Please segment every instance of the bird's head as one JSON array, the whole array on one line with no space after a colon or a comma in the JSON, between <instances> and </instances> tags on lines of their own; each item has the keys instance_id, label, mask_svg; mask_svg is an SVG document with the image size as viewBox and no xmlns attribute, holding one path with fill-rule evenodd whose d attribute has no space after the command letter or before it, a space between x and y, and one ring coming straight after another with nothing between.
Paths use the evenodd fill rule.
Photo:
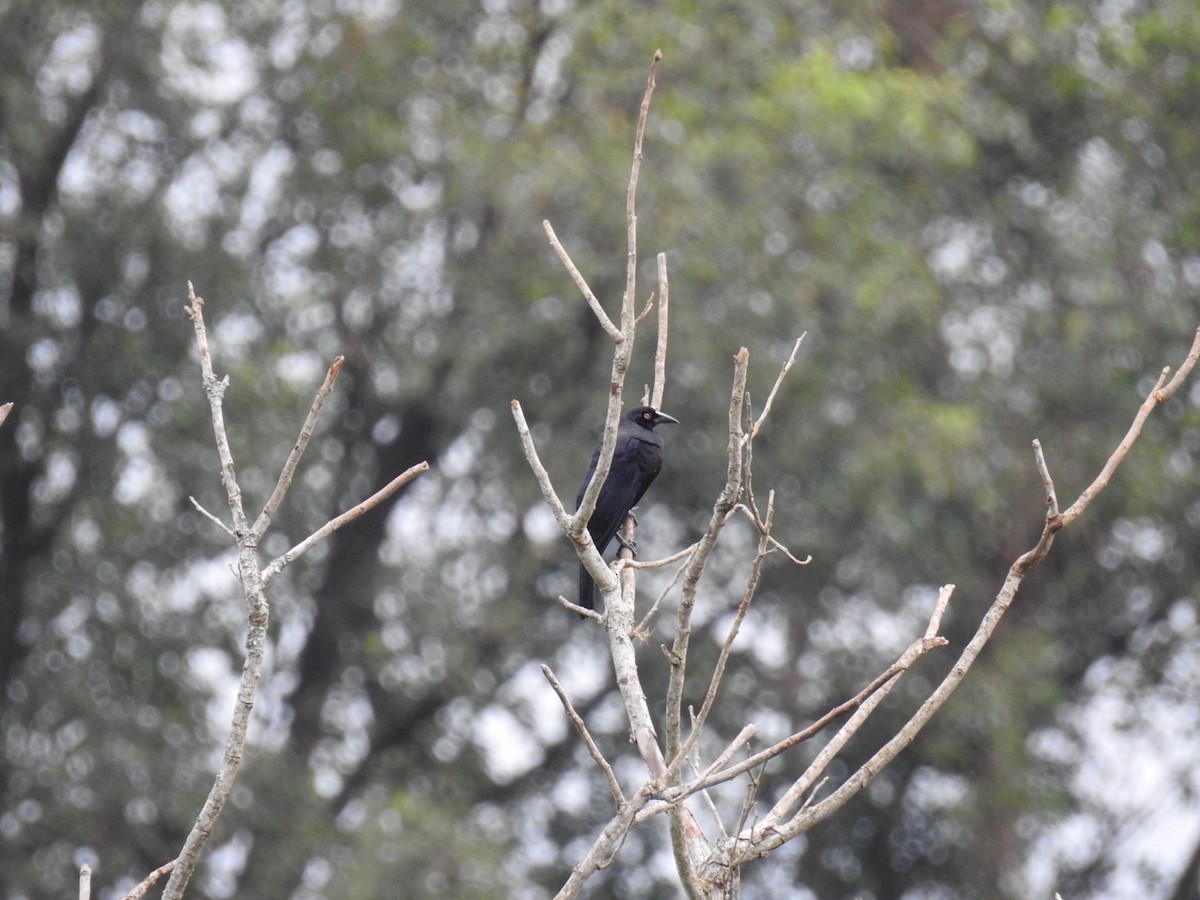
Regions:
<instances>
[{"instance_id":1,"label":"bird's head","mask_svg":"<svg viewBox=\"0 0 1200 900\"><path fill-rule=\"evenodd\" d=\"M640 406L630 410L626 415L627 420L643 427L653 430L658 424L667 423L678 424L678 420L667 414L648 406Z\"/></svg>"}]
</instances>

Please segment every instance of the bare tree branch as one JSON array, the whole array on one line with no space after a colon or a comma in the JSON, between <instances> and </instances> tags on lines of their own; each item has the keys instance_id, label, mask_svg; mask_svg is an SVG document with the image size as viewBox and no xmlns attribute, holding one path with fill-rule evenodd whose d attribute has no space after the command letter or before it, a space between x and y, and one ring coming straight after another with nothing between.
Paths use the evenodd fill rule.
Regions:
<instances>
[{"instance_id":1,"label":"bare tree branch","mask_svg":"<svg viewBox=\"0 0 1200 900\"><path fill-rule=\"evenodd\" d=\"M1095 479L1068 510L1060 515L1054 513L1056 502L1039 443L1035 448L1035 460L1047 486L1048 515L1037 544L1014 561L999 592L954 666L899 732L884 745L827 798L802 811L782 826L766 821L738 839L743 847L737 858L743 861L762 856L831 815L866 786L909 745L965 678L1013 601L1027 571L1048 553L1055 533L1082 514L1095 496L1105 488L1139 436L1149 414L1177 391L1200 358L1200 333L1198 329L1189 353L1173 379L1167 382L1168 369L1164 369L1155 385L1137 411L1132 424Z\"/></svg>"},{"instance_id":2,"label":"bare tree branch","mask_svg":"<svg viewBox=\"0 0 1200 900\"><path fill-rule=\"evenodd\" d=\"M658 65L662 59L662 50L655 50L651 63L637 123L630 178L627 189L626 203L627 251L626 284L622 307L622 321L621 330L629 337L630 331L625 320L626 307L631 310L636 287L637 237L636 194L643 154L643 145L645 130L651 99L655 86L655 77Z\"/></svg>"},{"instance_id":3,"label":"bare tree branch","mask_svg":"<svg viewBox=\"0 0 1200 900\"><path fill-rule=\"evenodd\" d=\"M793 563L805 564L771 534L775 499L769 491L764 512L756 504L752 480L753 443L768 418L785 377L794 366L804 336L797 340L756 417L746 388L749 352L743 347L735 357L730 401L726 481L713 506L707 529L694 545L662 560L634 563L623 549L615 579L586 534L586 524L609 469L623 388L638 319L633 310L637 256L635 199L646 119L660 53L655 54L640 111L626 205L628 248L620 327L606 328L616 343L604 437L596 472L575 515L566 513L539 461L518 403L512 405L527 458L550 508L603 593L609 644L632 736L650 777L628 801L614 786L618 808L558 896L576 897L593 871L609 863L629 828L663 813L669 816L673 850L683 888L691 899L735 896L742 863L763 856L833 814L908 747L969 671L1011 603L1027 570L1049 552L1055 534L1078 518L1109 481L1139 436L1148 415L1176 392L1200 358L1200 330L1174 379L1164 369L1126 434L1094 481L1065 512L1060 512L1056 492L1040 442L1034 441L1035 462L1045 490L1047 513L1038 543L1012 563L1005 582L954 666L903 727L827 797L818 796L828 780L827 769L910 668L926 654L949 643L938 633L954 587L942 586L923 632L894 662L856 694L803 729L739 761L732 760L756 732L751 723L706 767L698 759L701 735L718 696L725 668L755 593L766 556L780 549ZM741 597L709 677L706 690L685 739L683 733L684 688L697 589L717 541L731 515L744 511L759 533L758 544ZM634 642L644 636L671 583L634 627L634 581L636 569L660 566L681 558L682 588L668 660L664 744L660 745L637 666ZM759 768L845 717L845 721L765 815L754 819L753 805ZM709 842L686 805L688 798L743 775L750 785L732 834L716 818L719 838ZM653 387L647 386L646 400L658 408L664 392L669 289L664 255L658 255L659 334ZM561 701L612 786L611 770L558 686ZM595 302L581 277L576 278L590 304Z\"/></svg>"},{"instance_id":4,"label":"bare tree branch","mask_svg":"<svg viewBox=\"0 0 1200 900\"><path fill-rule=\"evenodd\" d=\"M163 876L168 874L173 870L176 861L172 860L159 867L152 872L132 890L125 896L124 900L140 900Z\"/></svg>"},{"instance_id":5,"label":"bare tree branch","mask_svg":"<svg viewBox=\"0 0 1200 900\"><path fill-rule=\"evenodd\" d=\"M682 700L687 655L691 632L690 621L695 602L698 581L719 534L736 502L741 489L742 477L742 414L749 357L749 351L743 347L734 358L734 374L728 421L730 437L727 454L727 480L714 506L708 527L688 561L684 571L683 590L677 615L676 631L670 655L671 669L667 692L667 756L673 759L678 758L681 742Z\"/></svg>"},{"instance_id":6,"label":"bare tree branch","mask_svg":"<svg viewBox=\"0 0 1200 900\"><path fill-rule=\"evenodd\" d=\"M753 599L760 579L762 564L772 550L767 538L773 517L773 499L768 507L768 511L756 554L751 563L750 573L735 615L721 648L711 676L709 686L702 701L700 712L694 717L689 735L679 750L679 755L686 756L694 748L713 705L735 640Z\"/></svg>"},{"instance_id":7,"label":"bare tree branch","mask_svg":"<svg viewBox=\"0 0 1200 900\"><path fill-rule=\"evenodd\" d=\"M654 366L654 380L650 398L650 406L656 409L662 409L665 386L665 370L668 342L669 286L666 253L660 253L656 256L658 283L658 316L657 339Z\"/></svg>"},{"instance_id":8,"label":"bare tree branch","mask_svg":"<svg viewBox=\"0 0 1200 900\"><path fill-rule=\"evenodd\" d=\"M898 659L853 697L834 707L808 726L767 748L728 768L718 769L711 767L705 776L690 784L665 792L666 799L670 801L733 779L764 764L800 743L810 739L846 713L858 708L898 675L904 673L922 654L946 645L948 641L941 637L915 641Z\"/></svg>"},{"instance_id":9,"label":"bare tree branch","mask_svg":"<svg viewBox=\"0 0 1200 900\"><path fill-rule=\"evenodd\" d=\"M555 900L570 900L579 896L589 879L597 870L608 866L638 814L654 796L655 788L649 781L610 819L583 859L576 865L567 881L555 896Z\"/></svg>"},{"instance_id":10,"label":"bare tree branch","mask_svg":"<svg viewBox=\"0 0 1200 900\"><path fill-rule=\"evenodd\" d=\"M202 312L203 300L196 296L189 281L187 314L193 323L201 364L203 384L209 400L213 429L238 546L238 572L245 596L248 624L245 658L229 735L217 776L201 811L183 846L164 891L164 900L181 900L202 851L231 792L241 763L249 720L255 699L265 645L269 612L256 556L256 546L251 539L223 419L222 398L229 380L218 380L214 374Z\"/></svg>"},{"instance_id":11,"label":"bare tree branch","mask_svg":"<svg viewBox=\"0 0 1200 900\"><path fill-rule=\"evenodd\" d=\"M793 367L799 350L807 332L803 332L797 339L788 358L782 367L768 395L767 399L761 412L748 433L747 440L754 440L770 413L775 397L784 380Z\"/></svg>"},{"instance_id":12,"label":"bare tree branch","mask_svg":"<svg viewBox=\"0 0 1200 900\"><path fill-rule=\"evenodd\" d=\"M1131 448L1140 435L1146 420L1155 409L1176 393L1190 374L1200 356L1200 328L1198 328L1188 354L1173 378L1167 383L1170 367L1163 368L1155 385L1139 408L1129 429L1092 484L1085 489L1076 500L1062 515L1062 527L1067 527L1084 512L1094 496L1104 489Z\"/></svg>"},{"instance_id":13,"label":"bare tree branch","mask_svg":"<svg viewBox=\"0 0 1200 900\"><path fill-rule=\"evenodd\" d=\"M284 465L275 488L251 530L255 538L260 538L267 529L292 482L296 468L311 438L316 421L325 400L331 392L344 362L344 356L339 355L333 361L329 368L325 379L314 399L296 442Z\"/></svg>"},{"instance_id":14,"label":"bare tree branch","mask_svg":"<svg viewBox=\"0 0 1200 900\"><path fill-rule=\"evenodd\" d=\"M318 543L340 528L360 517L395 493L418 476L430 470L428 462L423 461L412 466L374 494L330 521L272 562L263 571L264 586L269 586L282 570Z\"/></svg>"},{"instance_id":15,"label":"bare tree branch","mask_svg":"<svg viewBox=\"0 0 1200 900\"><path fill-rule=\"evenodd\" d=\"M603 329L615 343L620 343L624 337L621 331L608 316L583 276L559 240L549 220L543 220L543 227L552 248L576 284Z\"/></svg>"},{"instance_id":16,"label":"bare tree branch","mask_svg":"<svg viewBox=\"0 0 1200 900\"><path fill-rule=\"evenodd\" d=\"M584 721L574 708L564 689L548 665L541 665L541 670L560 700L567 714L589 753L601 769L619 808L626 802L623 792L615 773L594 741Z\"/></svg>"},{"instance_id":17,"label":"bare tree branch","mask_svg":"<svg viewBox=\"0 0 1200 900\"><path fill-rule=\"evenodd\" d=\"M653 56L641 105L635 136L632 165L626 200L627 246L626 284L621 303L620 326L621 338L617 341L611 373L608 404L600 454L595 471L570 526L569 535L575 541L586 528L594 509L600 490L609 473L622 406L624 384L632 356L636 329L635 307L637 243L636 191L642 159L645 124L655 84L655 73L662 56L660 49ZM594 567L598 558L588 554L580 556L608 604L609 596Z\"/></svg>"},{"instance_id":18,"label":"bare tree branch","mask_svg":"<svg viewBox=\"0 0 1200 900\"><path fill-rule=\"evenodd\" d=\"M576 527L585 510L590 518L586 497L575 515L568 513L554 488L548 472L542 463L519 401L513 399L510 404L525 457L533 473L543 497L563 532L572 542L580 558L586 565L602 594L609 593L617 589L618 583L613 571L604 561L586 528L586 518L582 527ZM594 509L596 497L592 497L591 509ZM581 607L570 604L575 609L584 612ZM611 463L612 448L608 456ZM570 603L563 598L559 602Z\"/></svg>"},{"instance_id":19,"label":"bare tree branch","mask_svg":"<svg viewBox=\"0 0 1200 900\"><path fill-rule=\"evenodd\" d=\"M223 522L216 516L210 512L199 503L194 496L189 496L189 500L195 510L212 522L229 536L234 538L234 533L232 529Z\"/></svg>"},{"instance_id":20,"label":"bare tree branch","mask_svg":"<svg viewBox=\"0 0 1200 900\"><path fill-rule=\"evenodd\" d=\"M635 583L634 570L627 567L621 571L621 590L606 611L606 623L618 689L623 698L634 742L653 780L665 774L666 767L637 667L636 651L633 639L634 629L634 605ZM626 521L626 536L631 536L631 522ZM627 548L622 550L622 555L630 552Z\"/></svg>"},{"instance_id":21,"label":"bare tree branch","mask_svg":"<svg viewBox=\"0 0 1200 900\"><path fill-rule=\"evenodd\" d=\"M297 464L312 434L316 418L341 368L341 357L334 361L312 406L294 448L285 463L275 489L254 526L248 525L223 416L223 397L229 379L216 379L203 316L203 300L197 297L189 281L187 314L192 321L201 367L203 385L209 401L213 430L233 525L231 529L193 500L197 509L231 535L238 549L237 573L244 595L247 619L246 652L231 724L220 766L205 803L177 859L152 873L129 897L141 896L162 874L171 873L163 894L164 900L181 900L202 852L233 789L243 757L249 721L261 675L269 615L265 589L282 568L327 535L372 507L429 467L423 462L409 469L381 491L331 521L300 544L280 557L264 573L258 561L258 544L292 480Z\"/></svg>"}]
</instances>

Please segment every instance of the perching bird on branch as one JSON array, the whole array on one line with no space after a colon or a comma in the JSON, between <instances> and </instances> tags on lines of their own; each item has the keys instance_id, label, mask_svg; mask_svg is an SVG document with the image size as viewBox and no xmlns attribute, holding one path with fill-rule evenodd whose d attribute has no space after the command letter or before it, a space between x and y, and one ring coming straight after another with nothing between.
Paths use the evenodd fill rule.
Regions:
<instances>
[{"instance_id":1,"label":"perching bird on branch","mask_svg":"<svg viewBox=\"0 0 1200 900\"><path fill-rule=\"evenodd\" d=\"M660 423L679 423L674 417L644 405L629 410L620 421L609 473L600 491L595 508L587 527L598 551L603 554L632 509L661 470L664 454L662 437L653 430ZM594 610L596 585L581 562L579 573L579 606ZM596 469L602 445L602 439L592 454L591 463L580 487L576 502L577 508Z\"/></svg>"}]
</instances>

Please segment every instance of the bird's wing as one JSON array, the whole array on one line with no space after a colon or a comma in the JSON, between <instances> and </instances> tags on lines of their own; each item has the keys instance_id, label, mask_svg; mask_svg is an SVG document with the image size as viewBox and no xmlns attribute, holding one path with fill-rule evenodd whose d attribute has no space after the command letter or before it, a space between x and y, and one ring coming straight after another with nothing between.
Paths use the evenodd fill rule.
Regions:
<instances>
[{"instance_id":1,"label":"bird's wing","mask_svg":"<svg viewBox=\"0 0 1200 900\"><path fill-rule=\"evenodd\" d=\"M661 469L662 461L662 447L631 435L618 443L608 477L602 490L589 529L599 550L603 552L618 531L631 508L638 502Z\"/></svg>"}]
</instances>

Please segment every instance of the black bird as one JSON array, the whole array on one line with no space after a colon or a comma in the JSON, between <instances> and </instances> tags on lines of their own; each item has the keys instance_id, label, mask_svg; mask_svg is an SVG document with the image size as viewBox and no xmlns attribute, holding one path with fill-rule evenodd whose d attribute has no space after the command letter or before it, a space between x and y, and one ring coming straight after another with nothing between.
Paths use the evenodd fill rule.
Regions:
<instances>
[{"instance_id":1,"label":"black bird","mask_svg":"<svg viewBox=\"0 0 1200 900\"><path fill-rule=\"evenodd\" d=\"M628 411L620 421L609 473L599 493L595 509L587 527L598 551L603 554L628 515L661 470L664 454L663 438L653 430L660 423L679 423L675 418L647 406L639 406ZM596 585L581 562L579 573L579 606L594 610ZM597 466L602 444L602 439L593 452L589 469L579 489L576 504L578 508Z\"/></svg>"}]
</instances>

